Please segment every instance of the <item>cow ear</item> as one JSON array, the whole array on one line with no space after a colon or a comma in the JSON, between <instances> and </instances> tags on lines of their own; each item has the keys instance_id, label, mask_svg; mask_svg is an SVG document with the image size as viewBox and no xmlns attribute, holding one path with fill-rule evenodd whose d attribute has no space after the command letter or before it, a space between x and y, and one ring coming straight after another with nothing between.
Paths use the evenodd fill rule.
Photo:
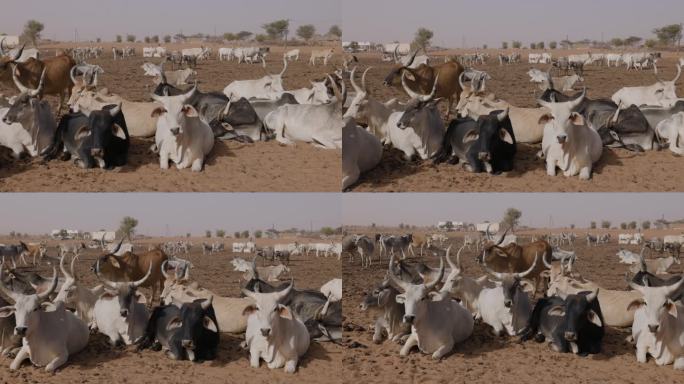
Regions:
<instances>
[{"instance_id":1,"label":"cow ear","mask_svg":"<svg viewBox=\"0 0 684 384\"><path fill-rule=\"evenodd\" d=\"M147 304L147 300L145 295L139 292L136 292L135 297L137 302L141 304Z\"/></svg>"},{"instance_id":2,"label":"cow ear","mask_svg":"<svg viewBox=\"0 0 684 384\"><path fill-rule=\"evenodd\" d=\"M218 328L216 323L210 318L206 316L203 319L203 327L213 332L218 333Z\"/></svg>"},{"instance_id":3,"label":"cow ear","mask_svg":"<svg viewBox=\"0 0 684 384\"><path fill-rule=\"evenodd\" d=\"M15 307L13 306L6 306L1 308L0 309L0 318L5 318L10 316L14 314L15 310Z\"/></svg>"},{"instance_id":4,"label":"cow ear","mask_svg":"<svg viewBox=\"0 0 684 384\"><path fill-rule=\"evenodd\" d=\"M151 114L151 117L157 117L165 113L167 113L166 112L165 108L161 107L158 107L154 109Z\"/></svg>"},{"instance_id":5,"label":"cow ear","mask_svg":"<svg viewBox=\"0 0 684 384\"><path fill-rule=\"evenodd\" d=\"M381 307L385 306L388 302L390 294L390 290L386 289L383 289L378 295L378 305Z\"/></svg>"},{"instance_id":6,"label":"cow ear","mask_svg":"<svg viewBox=\"0 0 684 384\"><path fill-rule=\"evenodd\" d=\"M526 280L521 280L520 282L521 290L522 288L523 292L530 293L534 293L535 289L535 286L528 281Z\"/></svg>"},{"instance_id":7,"label":"cow ear","mask_svg":"<svg viewBox=\"0 0 684 384\"><path fill-rule=\"evenodd\" d=\"M196 109L190 105L184 105L182 111L185 115L187 117L198 117L199 115Z\"/></svg>"},{"instance_id":8,"label":"cow ear","mask_svg":"<svg viewBox=\"0 0 684 384\"><path fill-rule=\"evenodd\" d=\"M250 305L246 307L245 307L243 311L243 316L245 316L250 315L258 310L256 306L254 305Z\"/></svg>"},{"instance_id":9,"label":"cow ear","mask_svg":"<svg viewBox=\"0 0 684 384\"><path fill-rule=\"evenodd\" d=\"M74 138L76 140L81 140L89 136L91 133L90 128L89 130L87 126L82 126L77 130L75 135Z\"/></svg>"},{"instance_id":10,"label":"cow ear","mask_svg":"<svg viewBox=\"0 0 684 384\"><path fill-rule=\"evenodd\" d=\"M111 256L109 259L110 259L110 264L116 268L121 268L121 266L119 262L116 257Z\"/></svg>"},{"instance_id":11,"label":"cow ear","mask_svg":"<svg viewBox=\"0 0 684 384\"><path fill-rule=\"evenodd\" d=\"M124 131L122 127L117 124L113 124L112 127L112 131L114 135L120 138L125 140L126 138L125 132Z\"/></svg>"},{"instance_id":12,"label":"cow ear","mask_svg":"<svg viewBox=\"0 0 684 384\"><path fill-rule=\"evenodd\" d=\"M100 298L107 299L113 299L118 297L118 293L114 291L109 290L105 290L100 296Z\"/></svg>"},{"instance_id":13,"label":"cow ear","mask_svg":"<svg viewBox=\"0 0 684 384\"><path fill-rule=\"evenodd\" d=\"M545 270L539 273L540 276L546 278L550 278L550 272L549 270Z\"/></svg>"},{"instance_id":14,"label":"cow ear","mask_svg":"<svg viewBox=\"0 0 684 384\"><path fill-rule=\"evenodd\" d=\"M406 71L405 73L405 77L410 80L413 81L415 81L415 77L410 71Z\"/></svg>"},{"instance_id":15,"label":"cow ear","mask_svg":"<svg viewBox=\"0 0 684 384\"><path fill-rule=\"evenodd\" d=\"M539 118L538 123L540 125L545 125L554 119L554 117L550 114L544 114Z\"/></svg>"},{"instance_id":16,"label":"cow ear","mask_svg":"<svg viewBox=\"0 0 684 384\"><path fill-rule=\"evenodd\" d=\"M588 319L589 321L599 327L602 327L603 325L601 320L598 314L592 310L589 310L587 313Z\"/></svg>"},{"instance_id":17,"label":"cow ear","mask_svg":"<svg viewBox=\"0 0 684 384\"><path fill-rule=\"evenodd\" d=\"M285 318L289 320L292 320L292 314L289 308L283 305L279 305L277 309L279 316Z\"/></svg>"},{"instance_id":18,"label":"cow ear","mask_svg":"<svg viewBox=\"0 0 684 384\"><path fill-rule=\"evenodd\" d=\"M565 310L563 306L556 305L558 306L554 306L548 311L548 315L553 316L560 317L564 317L565 315Z\"/></svg>"},{"instance_id":19,"label":"cow ear","mask_svg":"<svg viewBox=\"0 0 684 384\"><path fill-rule=\"evenodd\" d=\"M182 322L180 318L179 317L175 317L167 324L166 329L168 331L172 331L181 327L182 326Z\"/></svg>"},{"instance_id":20,"label":"cow ear","mask_svg":"<svg viewBox=\"0 0 684 384\"><path fill-rule=\"evenodd\" d=\"M666 309L667 309L669 314L675 318L678 318L678 314L677 307L673 302L669 301L666 304Z\"/></svg>"},{"instance_id":21,"label":"cow ear","mask_svg":"<svg viewBox=\"0 0 684 384\"><path fill-rule=\"evenodd\" d=\"M436 302L444 300L445 297L444 293L440 292L429 292L428 295L428 297L431 301Z\"/></svg>"},{"instance_id":22,"label":"cow ear","mask_svg":"<svg viewBox=\"0 0 684 384\"><path fill-rule=\"evenodd\" d=\"M500 129L499 131L499 135L502 141L503 141L509 144L514 144L513 139L510 133L505 129Z\"/></svg>"},{"instance_id":23,"label":"cow ear","mask_svg":"<svg viewBox=\"0 0 684 384\"><path fill-rule=\"evenodd\" d=\"M641 299L638 299L636 300L631 301L627 307L627 311L630 311L635 310L639 308L646 303Z\"/></svg>"},{"instance_id":24,"label":"cow ear","mask_svg":"<svg viewBox=\"0 0 684 384\"><path fill-rule=\"evenodd\" d=\"M475 130L470 130L464 135L463 139L463 143L467 143L475 141L477 141L479 137L479 133Z\"/></svg>"},{"instance_id":25,"label":"cow ear","mask_svg":"<svg viewBox=\"0 0 684 384\"><path fill-rule=\"evenodd\" d=\"M580 114L576 112L573 112L570 116L570 120L572 124L579 126L585 125L585 121L584 117Z\"/></svg>"},{"instance_id":26,"label":"cow ear","mask_svg":"<svg viewBox=\"0 0 684 384\"><path fill-rule=\"evenodd\" d=\"M404 304L406 300L406 297L402 294L395 296L395 301L399 304Z\"/></svg>"}]
</instances>

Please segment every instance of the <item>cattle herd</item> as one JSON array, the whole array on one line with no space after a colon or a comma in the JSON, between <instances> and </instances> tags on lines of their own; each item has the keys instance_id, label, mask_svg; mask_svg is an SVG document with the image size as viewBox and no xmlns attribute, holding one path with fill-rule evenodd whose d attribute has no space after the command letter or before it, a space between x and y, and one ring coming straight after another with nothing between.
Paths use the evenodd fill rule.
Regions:
<instances>
[{"instance_id":1,"label":"cattle herd","mask_svg":"<svg viewBox=\"0 0 684 384\"><path fill-rule=\"evenodd\" d=\"M684 238L678 235L635 241L626 246L608 233L577 234L572 232L545 234L540 232L512 237L509 233L449 236L440 233L384 234L357 232L344 238L344 265L345 298L359 303L356 308L345 309L345 337L387 357L374 366L391 368L397 361L391 355L426 354L449 365L430 369L446 374L476 355L493 348L509 349L518 343L526 344L532 340L543 344L540 354L569 353L580 359L593 355L615 356L617 347L626 358L656 366L671 365L677 370L684 369L684 331L682 295L684 291L680 253ZM348 378L373 380L384 373L367 370L362 374L364 358L344 360L350 364ZM516 368L501 360L501 373ZM511 353L529 356L531 352L518 349ZM669 245L655 249L653 243ZM422 359L415 364L426 367ZM629 365L623 358L620 365Z\"/></svg>"}]
</instances>

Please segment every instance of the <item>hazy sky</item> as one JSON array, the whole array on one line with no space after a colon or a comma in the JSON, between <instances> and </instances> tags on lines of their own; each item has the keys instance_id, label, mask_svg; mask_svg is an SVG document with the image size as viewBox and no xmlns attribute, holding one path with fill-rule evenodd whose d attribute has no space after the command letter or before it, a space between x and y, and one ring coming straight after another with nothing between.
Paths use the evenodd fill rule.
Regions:
<instances>
[{"instance_id":1,"label":"hazy sky","mask_svg":"<svg viewBox=\"0 0 684 384\"><path fill-rule=\"evenodd\" d=\"M632 0L517 0L343 0L343 40L390 42L396 40L409 43L418 27L426 27L434 32L433 44L450 47L461 47L464 36L467 48L487 44L491 47L500 47L501 41L519 40L525 43L542 41L563 40L568 35L571 40L591 39L600 41L603 33L606 40L615 37L625 37L632 35L648 38L655 27L684 21L684 0L660 0L654 1Z\"/></svg>"},{"instance_id":2,"label":"hazy sky","mask_svg":"<svg viewBox=\"0 0 684 384\"><path fill-rule=\"evenodd\" d=\"M290 19L290 31L293 36L297 26L304 24L313 24L319 33L326 33L332 24L341 24L340 0L136 0L1 0L2 9L0 13L0 31L9 34L19 34L28 19L37 19L45 24L44 37L62 40L73 40L76 27L81 40L93 40L98 37L112 42L116 34L135 34L140 40L145 36L172 34L182 31L187 34L200 33L214 34L214 27L218 34L245 30L255 33L263 33L262 24L279 19Z\"/></svg>"},{"instance_id":3,"label":"hazy sky","mask_svg":"<svg viewBox=\"0 0 684 384\"><path fill-rule=\"evenodd\" d=\"M308 193L291 194L285 193L248 193L214 194L207 193L187 194L126 193L122 194L6 194L0 194L1 217L0 234L15 231L26 233L47 233L54 229L68 228L92 231L102 229L116 230L122 216L133 216L139 220L138 233L152 235L167 235L167 225L169 235L183 235L188 232L202 236L205 230L223 229L231 233L238 230L250 230L272 228L284 229L294 227L306 229L327 226L337 227L341 225L341 214L338 194Z\"/></svg>"},{"instance_id":4,"label":"hazy sky","mask_svg":"<svg viewBox=\"0 0 684 384\"><path fill-rule=\"evenodd\" d=\"M568 226L575 223L578 227L587 227L590 221L611 220L614 224L634 220L652 220L660 218L664 214L666 219L684 219L684 194L625 194L621 193L603 194L588 193L574 194L565 193L513 194L344 194L343 199L343 224L348 225L368 225L372 223L379 225L396 225L403 223L414 225L434 225L439 221L459 221L468 222L499 221L507 208L513 207L522 211L521 224L539 227L549 227L551 220L554 227Z\"/></svg>"}]
</instances>

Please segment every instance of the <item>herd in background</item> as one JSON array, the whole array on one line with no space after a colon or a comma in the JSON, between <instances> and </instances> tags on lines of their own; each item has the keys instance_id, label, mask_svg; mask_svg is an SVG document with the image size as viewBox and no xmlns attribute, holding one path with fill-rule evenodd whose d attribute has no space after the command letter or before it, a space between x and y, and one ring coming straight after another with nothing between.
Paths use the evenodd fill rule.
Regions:
<instances>
[{"instance_id":1,"label":"herd in background","mask_svg":"<svg viewBox=\"0 0 684 384\"><path fill-rule=\"evenodd\" d=\"M667 148L676 155L684 154L684 100L676 95L676 85L681 75L684 57L676 65L677 73L672 80L660 80L657 63L660 55L655 53L636 53L616 55L585 54L556 59L540 57L532 60L552 64L547 71L533 68L528 72L532 82L538 84L543 94L537 98L538 108L520 108L486 91L486 81L493 79L490 75L471 66L486 63L487 54L476 54L445 58L444 63L431 64L428 59L415 66L418 50L395 60L395 65L386 76L383 86L401 85L409 100L403 103L396 99L380 100L372 96L365 77L372 67L364 68L360 86L355 82L356 67L349 71L349 79L354 91L350 96L351 102L344 112L343 191L354 185L361 174L374 168L382 161L384 148L389 145L401 152L407 162L416 159L438 163L461 164L468 172L498 174L514 170L518 143L541 145L537 157L546 164L547 175L554 177L559 170L567 177L577 176L584 181L591 178L594 165L602 156L604 147L615 147L641 152ZM620 88L610 99L591 99L585 85L583 92L568 95L562 92L572 91L579 82L584 82L585 65L604 63L624 63L627 69L645 69L645 62L651 63L657 80L653 85ZM438 104L444 101L447 110L445 118L441 115ZM457 115L455 119L450 116L454 103ZM557 77L551 76L554 69L560 72Z\"/></svg>"},{"instance_id":2,"label":"herd in background","mask_svg":"<svg viewBox=\"0 0 684 384\"><path fill-rule=\"evenodd\" d=\"M578 241L577 235L570 233L553 234L523 242L506 242L507 232L496 238L488 233L479 239L466 237L457 252L455 263L450 256L454 241L443 234L426 235L417 238L413 235L347 235L345 251L351 256L358 253L364 266L364 254L369 258L376 253L389 255L389 266L384 279L365 293L358 308L376 314L373 338L374 343L391 342L404 345L398 350L400 355L407 356L415 346L422 353L431 354L434 359L441 359L450 354L455 346L472 336L475 322L485 323L494 335L501 337L519 337L523 341L547 342L553 351L584 356L601 352L606 327L631 328L631 336L624 341L636 347L637 361L646 363L649 355L659 365L674 364L675 369L684 369L684 277L666 272L675 263L679 263L680 236L671 237L670 256L653 259L644 259L645 242L640 255L621 249L616 255L617 262L633 265L630 276L625 277L630 290L612 290L584 278L573 268L577 259L575 252L564 251L557 246ZM476 260L486 273L480 277L466 273L461 263L461 255L465 248L476 245ZM426 255L440 258L439 268L430 267L421 261L404 259L412 245L419 246L423 241L426 245ZM587 245L592 246L612 241L608 234L593 236L587 235Z\"/></svg>"},{"instance_id":3,"label":"herd in background","mask_svg":"<svg viewBox=\"0 0 684 384\"><path fill-rule=\"evenodd\" d=\"M265 75L258 79L236 80L227 85L223 92L200 92L196 79L193 87L184 89L176 88L188 83L189 77L197 75L196 61L206 59L212 52L207 48L182 49L182 62L188 64L188 68L168 71L163 68L165 62L175 60L164 56L162 64L144 63L145 74L154 77L152 101L134 102L111 92L110 88L102 87L98 79L104 72L100 66L75 61L69 54L59 51L55 57L40 59L31 57L23 61L24 46L6 51L0 43L0 80L16 87L20 93L9 98L0 96L0 145L10 148L16 158L26 154L32 157L42 156L46 161L59 157L63 160L72 159L79 167L112 169L126 164L132 137L155 137L155 143L150 149L159 155L160 168L167 169L170 163L180 169L190 168L194 171L202 171L206 157L212 152L216 139L233 139L245 142L264 141L274 138L280 143L290 145L300 141L328 149L340 149L342 144L341 131L342 123L341 110L346 94L344 83L333 73L311 81L311 88L286 90L282 82L290 59L297 59L288 52L284 55L282 72L270 74L266 69L267 48L236 48L228 58L236 57L240 63L242 55L255 50L264 68ZM79 59L97 57L99 50L76 48L70 53ZM54 114L43 95L58 95L60 99L58 110ZM313 62L322 57L326 64L334 52L330 49L311 53ZM61 114L66 103L70 112Z\"/></svg>"},{"instance_id":4,"label":"herd in background","mask_svg":"<svg viewBox=\"0 0 684 384\"><path fill-rule=\"evenodd\" d=\"M112 346L136 344L138 350L149 348L165 351L168 357L175 360L205 361L217 358L221 333L244 334L245 338L241 345L250 354L250 365L257 369L263 359L271 369L281 368L290 373L295 372L300 358L306 354L311 341L335 341L341 339L341 279L333 279L318 289L295 288L294 278L275 286L291 269L286 268L273 275L273 267L256 267L256 257L251 263L239 258L231 260L236 270L245 272L239 297L224 297L204 288L189 275L193 265L186 260L166 254L164 248L187 253L191 246L186 242L168 242L144 251L134 251L134 246L121 240L115 246L100 240L101 250L90 269L101 283L93 288L85 285L75 271L75 264L80 263L81 251L89 247L83 243L58 245L59 258L48 256L47 244L1 246L3 260L0 269L0 326L4 335L0 349L3 354L14 357L9 369L17 370L25 359L51 373L66 363L69 357L85 349L92 331L106 335ZM53 278L45 278L30 270L7 267L6 259L26 261L27 256L36 266L44 262L52 266ZM276 246L280 252L290 249L290 243ZM148 298L140 291L142 287L150 288L152 292ZM63 276L57 274L57 263Z\"/></svg>"}]
</instances>

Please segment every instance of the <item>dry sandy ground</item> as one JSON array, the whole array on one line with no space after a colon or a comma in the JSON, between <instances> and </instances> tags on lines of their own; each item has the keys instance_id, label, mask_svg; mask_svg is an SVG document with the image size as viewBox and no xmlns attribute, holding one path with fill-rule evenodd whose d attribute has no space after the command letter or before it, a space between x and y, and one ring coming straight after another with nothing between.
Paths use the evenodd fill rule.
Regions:
<instances>
[{"instance_id":1,"label":"dry sandy ground","mask_svg":"<svg viewBox=\"0 0 684 384\"><path fill-rule=\"evenodd\" d=\"M0 169L0 191L27 192L99 191L112 192L143 191L187 192L197 191L288 192L308 191L322 192L339 191L341 176L341 150L324 150L302 142L292 146L283 146L274 141L245 144L232 141L217 141L205 164L205 170L200 173L172 168L163 172L159 167L158 156L148 150L154 139L133 139L127 165L111 172L99 169L83 170L72 163L56 160L44 165L39 159L3 160ZM152 78L143 76L142 63L149 60L157 64L160 59L144 59L140 56L126 60L113 62L110 48L105 50L103 58L87 61L101 66L106 72L100 79L100 83L111 91L133 101L150 101ZM233 80L258 78L265 75L261 65L238 64L234 62L218 62L215 58L198 64L199 90L204 91L220 91ZM325 67L321 64L313 68L307 64L309 48L303 46L299 62L290 62L284 77L284 87L289 90L309 86L310 80L323 78L326 73L334 71L332 66ZM267 71L278 74L282 68L282 50L277 47L267 60ZM0 94L11 95L16 93L16 89L0 83ZM57 98L47 97L55 106ZM143 51L138 45L138 56Z\"/></svg>"},{"instance_id":2,"label":"dry sandy ground","mask_svg":"<svg viewBox=\"0 0 684 384\"><path fill-rule=\"evenodd\" d=\"M627 192L660 191L684 191L684 180L681 176L684 160L674 156L669 150L636 153L621 149L605 148L601 159L595 166L592 181L580 181L577 177L567 178L561 175L554 177L547 176L544 162L535 157L541 146L520 144L516 155L514 171L498 176L468 173L459 166L444 164L434 167L431 161L406 163L399 151L386 148L380 165L360 178L359 183L351 190L361 192L429 192L433 191L476 192L604 192L623 191ZM529 77L526 73L532 65L524 63L500 67L493 53L488 65L476 67L489 73L494 78L486 83L488 91L518 107L536 107L536 102L533 93L536 86L529 82ZM609 97L622 86L652 85L655 79L652 71L628 72L623 68L588 66L584 72L590 98ZM358 73L373 65L367 76L367 83L373 97L383 101L395 98L406 102L407 97L401 86L389 88L382 85L385 76L390 72L392 65L381 61L377 54L361 54ZM676 73L674 58L666 58L659 63L660 78L671 80ZM684 96L684 81L679 81L678 94ZM546 71L547 65L534 65ZM442 62L441 57L435 63Z\"/></svg>"},{"instance_id":3,"label":"dry sandy ground","mask_svg":"<svg viewBox=\"0 0 684 384\"><path fill-rule=\"evenodd\" d=\"M379 345L372 343L374 315L357 308L365 292L371 290L374 284L382 280L387 268L387 258L381 264L375 259L371 269L361 269L357 258L350 264L347 255L343 255L343 270L346 324L345 344L358 343L358 348L345 350L343 360L345 382L381 383L400 382L443 383L486 383L514 381L518 383L536 383L543 381L558 383L680 383L684 380L684 372L674 370L671 366L659 367L652 361L642 365L636 362L634 348L623 340L630 334L628 330L607 328L602 354L584 358L569 354L561 354L551 351L546 345L531 341L521 344L514 338L499 338L492 335L488 326L476 323L474 333L466 342L457 346L452 354L438 362L414 349L408 357L399 357L399 344L386 341ZM616 243L587 249L585 243L578 241L575 249L578 256L575 268L587 279L595 281L609 289L627 289L623 278L628 267L618 263L616 253L619 247ZM481 276L485 271L474 261L475 251L465 249L461 256L467 276ZM424 261L431 266L438 266L439 262L433 258ZM461 237L451 240L454 245L462 245ZM676 266L673 271L682 272L682 266ZM638 246L630 246L631 251L638 252Z\"/></svg>"},{"instance_id":4,"label":"dry sandy ground","mask_svg":"<svg viewBox=\"0 0 684 384\"><path fill-rule=\"evenodd\" d=\"M265 365L256 370L249 366L248 352L238 347L245 335L222 335L217 360L198 363L170 360L163 353L147 350L137 353L135 347L121 348L111 348L105 336L93 335L86 349L70 358L69 363L53 375L46 374L43 369L24 364L16 373L8 370L11 360L5 357L0 358L0 383L94 383L98 382L119 383L222 383L319 383L321 377L327 377L326 382L341 383L341 361L343 348L334 344L313 342L300 364L299 372L289 376L281 370L269 370ZM226 253L203 256L198 246L201 241L194 241L195 247L188 258L195 266L190 275L202 285L220 295L237 297L239 293L241 273L234 272L230 260L235 256L245 256ZM329 280L340 276L340 262L334 257L317 259L311 258L292 258L291 269L297 287L316 289ZM77 275L88 286L96 285L97 281L90 268L99 252L88 250L76 268ZM42 276L51 276L51 269L43 265L39 270ZM144 293L149 297L150 291L144 288ZM51 249L49 255L56 255ZM225 240L227 247L231 241Z\"/></svg>"}]
</instances>

